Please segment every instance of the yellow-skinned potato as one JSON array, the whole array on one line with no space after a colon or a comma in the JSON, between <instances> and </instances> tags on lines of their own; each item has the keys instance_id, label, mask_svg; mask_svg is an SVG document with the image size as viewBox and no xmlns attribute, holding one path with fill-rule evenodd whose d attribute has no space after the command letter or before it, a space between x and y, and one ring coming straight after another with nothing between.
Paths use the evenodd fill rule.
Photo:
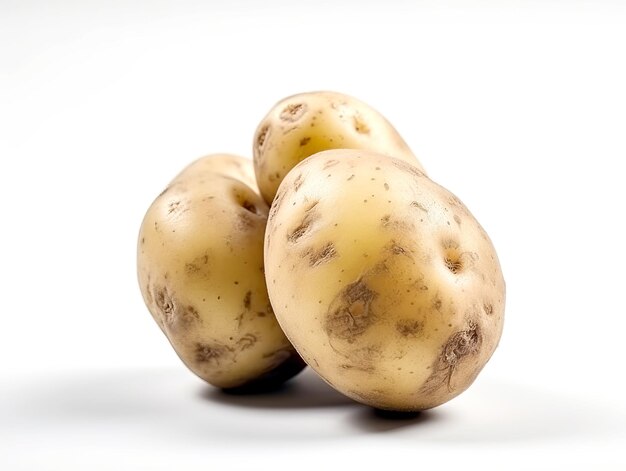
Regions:
<instances>
[{"instance_id":1,"label":"yellow-skinned potato","mask_svg":"<svg viewBox=\"0 0 626 471\"><path fill-rule=\"evenodd\" d=\"M406 143L391 124L378 112L366 104L350 96L331 91L321 91L294 95L284 99L276 104L258 125L253 142L254 167L261 194L270 205L281 181L294 166L307 157L321 151L333 149L365 149L392 156L409 162L423 170L419 162Z\"/></svg>"},{"instance_id":2,"label":"yellow-skinned potato","mask_svg":"<svg viewBox=\"0 0 626 471\"><path fill-rule=\"evenodd\" d=\"M156 199L147 211L140 230L138 246L138 275L141 291L147 307L181 359L191 371L214 386L225 388L250 387L269 387L282 382L299 372L304 364L280 329L269 301L264 278L263 243L268 207L256 191L251 160L233 155L217 154L199 159L184 169Z\"/></svg>"},{"instance_id":3,"label":"yellow-skinned potato","mask_svg":"<svg viewBox=\"0 0 626 471\"><path fill-rule=\"evenodd\" d=\"M425 176L419 169L400 160L365 151L333 150L311 156L292 170L283 181L271 209L265 240L265 267L270 298L281 326L306 362L337 390L356 400L378 408L401 411L417 411L440 405L464 391L474 380L497 346L503 326L505 285L496 253L488 235L457 197Z\"/></svg>"}]
</instances>

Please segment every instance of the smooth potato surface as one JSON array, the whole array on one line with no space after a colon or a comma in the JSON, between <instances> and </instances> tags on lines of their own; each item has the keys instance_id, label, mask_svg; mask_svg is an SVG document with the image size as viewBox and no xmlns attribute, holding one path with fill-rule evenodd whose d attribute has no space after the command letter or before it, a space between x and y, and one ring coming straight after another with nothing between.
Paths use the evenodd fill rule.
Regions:
<instances>
[{"instance_id":1,"label":"smooth potato surface","mask_svg":"<svg viewBox=\"0 0 626 471\"><path fill-rule=\"evenodd\" d=\"M268 385L284 381L302 369L304 364L280 329L269 301L264 278L263 243L268 207L255 189L251 160L236 156L220 154L199 159L183 170L149 208L141 226L138 245L138 275L141 291L147 307L184 363L196 374L213 385L224 388L232 388L255 384Z\"/></svg>"},{"instance_id":2,"label":"smooth potato surface","mask_svg":"<svg viewBox=\"0 0 626 471\"><path fill-rule=\"evenodd\" d=\"M298 94L284 99L276 104L259 124L255 133L253 144L254 166L261 194L267 202L271 203L282 180L293 167L307 157L321 151L340 148L371 150L407 161L420 168L420 164L406 143L391 124L378 112L366 104L350 96L335 92L322 91Z\"/></svg>"},{"instance_id":3,"label":"smooth potato surface","mask_svg":"<svg viewBox=\"0 0 626 471\"><path fill-rule=\"evenodd\" d=\"M488 235L457 197L425 176L419 169L400 160L365 151L336 150L318 153L302 162L283 180L271 209L265 240L265 265L269 294L280 324L305 361L336 389L358 401L379 408L403 411L416 411L440 405L464 391L474 380L496 348L502 331L505 299L505 285L496 253Z\"/></svg>"}]
</instances>

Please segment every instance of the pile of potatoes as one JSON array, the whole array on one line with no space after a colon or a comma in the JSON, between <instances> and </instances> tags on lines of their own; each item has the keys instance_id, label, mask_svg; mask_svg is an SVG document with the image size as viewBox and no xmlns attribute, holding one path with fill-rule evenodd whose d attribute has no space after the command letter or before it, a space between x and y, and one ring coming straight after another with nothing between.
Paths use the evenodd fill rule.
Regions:
<instances>
[{"instance_id":1,"label":"pile of potatoes","mask_svg":"<svg viewBox=\"0 0 626 471\"><path fill-rule=\"evenodd\" d=\"M138 243L138 277L143 298L152 315L185 365L203 380L219 388L256 391L276 387L310 365L330 386L361 403L386 410L417 411L438 406L467 389L492 355L501 336L505 301L505 285L496 252L485 230L456 196L430 179L401 136L381 114L357 99L331 91L294 95L277 103L261 121L253 137L253 161L236 155L218 154L200 158L181 171L151 205L142 223Z\"/></svg>"}]
</instances>

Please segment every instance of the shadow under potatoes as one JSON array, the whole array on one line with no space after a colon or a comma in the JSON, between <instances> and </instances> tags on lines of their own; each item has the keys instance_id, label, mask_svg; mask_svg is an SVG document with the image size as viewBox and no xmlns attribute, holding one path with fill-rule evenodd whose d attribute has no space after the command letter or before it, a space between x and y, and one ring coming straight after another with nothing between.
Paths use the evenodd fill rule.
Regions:
<instances>
[{"instance_id":1,"label":"shadow under potatoes","mask_svg":"<svg viewBox=\"0 0 626 471\"><path fill-rule=\"evenodd\" d=\"M355 402L335 390L326 383L314 372L309 368L277 388L269 389L223 390L208 386L202 389L201 396L214 402L231 406L265 409L299 409L355 406Z\"/></svg>"},{"instance_id":2,"label":"shadow under potatoes","mask_svg":"<svg viewBox=\"0 0 626 471\"><path fill-rule=\"evenodd\" d=\"M266 409L289 409L342 408L349 412L350 422L363 433L376 433L390 431L432 423L441 419L441 414L431 410L420 412L398 412L382 410L363 405L338 392L321 379L313 370L307 369L296 377L278 387L271 390L264 389L256 390L222 390L209 387L203 389L201 394L204 398L214 402L238 407Z\"/></svg>"},{"instance_id":3,"label":"shadow under potatoes","mask_svg":"<svg viewBox=\"0 0 626 471\"><path fill-rule=\"evenodd\" d=\"M389 432L406 428L420 426L429 426L443 419L443 414L439 411L433 410L429 410L418 412L399 412L376 409L368 407L364 407L352 417L352 422L355 427L363 432L378 433Z\"/></svg>"}]
</instances>

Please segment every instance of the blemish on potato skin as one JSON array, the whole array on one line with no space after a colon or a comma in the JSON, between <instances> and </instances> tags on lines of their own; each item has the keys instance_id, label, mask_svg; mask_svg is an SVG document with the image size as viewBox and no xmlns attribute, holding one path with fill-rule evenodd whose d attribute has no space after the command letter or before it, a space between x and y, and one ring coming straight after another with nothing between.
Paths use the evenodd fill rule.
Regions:
<instances>
[{"instance_id":1,"label":"blemish on potato skin","mask_svg":"<svg viewBox=\"0 0 626 471\"><path fill-rule=\"evenodd\" d=\"M387 248L393 255L401 255L405 256L409 258L412 258L409 250L404 247L403 247L395 241L391 241L391 242Z\"/></svg>"},{"instance_id":2,"label":"blemish on potato skin","mask_svg":"<svg viewBox=\"0 0 626 471\"><path fill-rule=\"evenodd\" d=\"M339 161L334 159L329 159L331 160L326 161L323 166L323 170L327 170L327 169L336 165L340 162Z\"/></svg>"},{"instance_id":3,"label":"blemish on potato skin","mask_svg":"<svg viewBox=\"0 0 626 471\"><path fill-rule=\"evenodd\" d=\"M418 321L413 319L404 319L398 321L395 326L397 331L401 336L406 337L417 337L422 333L424 326L423 322Z\"/></svg>"},{"instance_id":4,"label":"blemish on potato skin","mask_svg":"<svg viewBox=\"0 0 626 471\"><path fill-rule=\"evenodd\" d=\"M439 311L441 310L442 306L442 301L438 295L435 295L432 300L432 301L431 305L434 310Z\"/></svg>"},{"instance_id":5,"label":"blemish on potato skin","mask_svg":"<svg viewBox=\"0 0 626 471\"><path fill-rule=\"evenodd\" d=\"M287 240L292 243L298 242L310 229L312 224L319 218L319 214L314 210L315 206L320 202L318 201L312 201L305 210L304 216L300 224L292 231L287 236Z\"/></svg>"},{"instance_id":6,"label":"blemish on potato skin","mask_svg":"<svg viewBox=\"0 0 626 471\"><path fill-rule=\"evenodd\" d=\"M389 162L394 166L403 172L408 173L416 177L425 177L424 173L416 167L402 160L396 159L390 159Z\"/></svg>"},{"instance_id":7,"label":"blemish on potato skin","mask_svg":"<svg viewBox=\"0 0 626 471\"><path fill-rule=\"evenodd\" d=\"M428 394L445 385L450 393L456 389L452 381L452 377L458 366L468 358L477 354L480 350L483 341L482 332L478 324L474 321L469 321L466 329L458 332L449 337L442 349L436 361L432 366L433 371L420 390L420 392Z\"/></svg>"},{"instance_id":8,"label":"blemish on potato skin","mask_svg":"<svg viewBox=\"0 0 626 471\"><path fill-rule=\"evenodd\" d=\"M269 135L270 130L270 126L269 124L265 124L260 130L258 133L256 140L256 149L259 155L258 156L260 157L263 147Z\"/></svg>"},{"instance_id":9,"label":"blemish on potato skin","mask_svg":"<svg viewBox=\"0 0 626 471\"><path fill-rule=\"evenodd\" d=\"M417 208L427 213L429 212L427 208L424 205L417 201L412 201L410 205L412 207Z\"/></svg>"},{"instance_id":10,"label":"blemish on potato skin","mask_svg":"<svg viewBox=\"0 0 626 471\"><path fill-rule=\"evenodd\" d=\"M311 138L312 137L304 137L300 139L299 144L300 147L304 147L305 146L310 142Z\"/></svg>"},{"instance_id":11,"label":"blemish on potato skin","mask_svg":"<svg viewBox=\"0 0 626 471\"><path fill-rule=\"evenodd\" d=\"M493 315L494 309L493 310L493 305L490 303L484 303L483 305L483 309L486 315L490 316Z\"/></svg>"},{"instance_id":12,"label":"blemish on potato skin","mask_svg":"<svg viewBox=\"0 0 626 471\"><path fill-rule=\"evenodd\" d=\"M303 183L303 175L301 172L294 181L293 187L295 192L298 192Z\"/></svg>"},{"instance_id":13,"label":"blemish on potato skin","mask_svg":"<svg viewBox=\"0 0 626 471\"><path fill-rule=\"evenodd\" d=\"M353 125L356 132L360 134L368 134L370 133L370 129L369 127L363 119L359 115L355 115L354 117L353 115Z\"/></svg>"},{"instance_id":14,"label":"blemish on potato skin","mask_svg":"<svg viewBox=\"0 0 626 471\"><path fill-rule=\"evenodd\" d=\"M188 275L192 275L199 272L200 271L200 267L194 263L186 263L185 266L185 273Z\"/></svg>"},{"instance_id":15,"label":"blemish on potato skin","mask_svg":"<svg viewBox=\"0 0 626 471\"><path fill-rule=\"evenodd\" d=\"M361 279L350 284L338 294L331 304L327 313L324 328L329 336L351 341L365 332L370 325L375 321L375 316L371 309L371 305L377 294L369 288L367 284Z\"/></svg>"},{"instance_id":16,"label":"blemish on potato skin","mask_svg":"<svg viewBox=\"0 0 626 471\"><path fill-rule=\"evenodd\" d=\"M460 226L462 221L461 220L461 219L456 213L453 217L456 223Z\"/></svg>"},{"instance_id":17,"label":"blemish on potato skin","mask_svg":"<svg viewBox=\"0 0 626 471\"><path fill-rule=\"evenodd\" d=\"M284 191L279 191L276 195L270 209L268 220L273 220L276 214L279 210L282 204L286 194L286 191L282 190Z\"/></svg>"},{"instance_id":18,"label":"blemish on potato skin","mask_svg":"<svg viewBox=\"0 0 626 471\"><path fill-rule=\"evenodd\" d=\"M223 358L233 353L234 349L225 345L218 343L207 344L203 343L196 343L194 350L194 358L197 363L206 363L218 366Z\"/></svg>"},{"instance_id":19,"label":"blemish on potato skin","mask_svg":"<svg viewBox=\"0 0 626 471\"><path fill-rule=\"evenodd\" d=\"M375 371L375 367L372 365L363 365L345 364L346 363L338 365L339 368L343 370L354 370L371 374Z\"/></svg>"},{"instance_id":20,"label":"blemish on potato skin","mask_svg":"<svg viewBox=\"0 0 626 471\"><path fill-rule=\"evenodd\" d=\"M315 267L325 263L338 256L335 246L332 242L328 242L320 249L316 251L308 250L309 262L309 267Z\"/></svg>"},{"instance_id":21,"label":"blemish on potato skin","mask_svg":"<svg viewBox=\"0 0 626 471\"><path fill-rule=\"evenodd\" d=\"M174 303L168 292L166 288L162 287L155 287L155 295L154 297L155 305L159 313L160 313L162 322L167 325L171 324L173 320Z\"/></svg>"},{"instance_id":22,"label":"blemish on potato skin","mask_svg":"<svg viewBox=\"0 0 626 471\"><path fill-rule=\"evenodd\" d=\"M303 103L288 104L281 112L279 116L280 120L287 122L293 122L297 121L306 113L307 109L307 105Z\"/></svg>"},{"instance_id":23,"label":"blemish on potato skin","mask_svg":"<svg viewBox=\"0 0 626 471\"><path fill-rule=\"evenodd\" d=\"M243 351L249 348L250 348L256 344L258 340L257 336L251 333L247 333L239 339L236 343L236 344L240 351Z\"/></svg>"},{"instance_id":24,"label":"blemish on potato skin","mask_svg":"<svg viewBox=\"0 0 626 471\"><path fill-rule=\"evenodd\" d=\"M252 292L249 290L248 290L245 295L243 299L243 304L245 309L248 310L250 309L251 305L251 300Z\"/></svg>"}]
</instances>

